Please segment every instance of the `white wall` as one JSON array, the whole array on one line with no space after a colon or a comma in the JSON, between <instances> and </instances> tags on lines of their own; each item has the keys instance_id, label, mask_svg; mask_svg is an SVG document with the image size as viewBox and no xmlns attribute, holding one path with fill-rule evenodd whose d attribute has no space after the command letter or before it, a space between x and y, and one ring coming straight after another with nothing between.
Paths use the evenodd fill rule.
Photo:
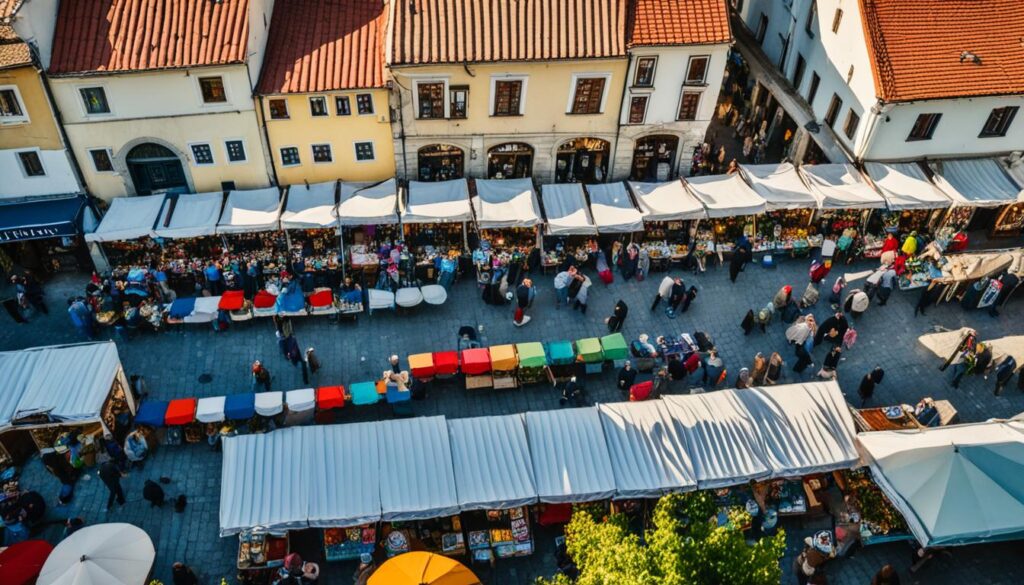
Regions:
<instances>
[{"instance_id":1,"label":"white wall","mask_svg":"<svg viewBox=\"0 0 1024 585\"><path fill-rule=\"evenodd\" d=\"M928 157L942 157L999 154L1024 149L1024 96L1013 96L970 98L951 100L934 100L895 104L880 117L875 133L867 147L864 158L874 160L892 160ZM1021 108L1004 137L978 137L993 108L1014 105ZM906 140L918 116L924 113L942 113L931 140Z\"/></svg>"},{"instance_id":2,"label":"white wall","mask_svg":"<svg viewBox=\"0 0 1024 585\"><path fill-rule=\"evenodd\" d=\"M76 193L81 191L66 151L62 150L37 150L46 175L39 177L25 177L17 153L30 149L20 148L0 151L0 198L7 198Z\"/></svg>"},{"instance_id":3,"label":"white wall","mask_svg":"<svg viewBox=\"0 0 1024 585\"><path fill-rule=\"evenodd\" d=\"M52 50L59 0L25 0L16 15L13 26L21 39L36 46L44 68L49 68Z\"/></svg>"},{"instance_id":4,"label":"white wall","mask_svg":"<svg viewBox=\"0 0 1024 585\"><path fill-rule=\"evenodd\" d=\"M92 75L85 77L50 77L54 96L66 124L89 123L119 120L244 111L255 111L246 66L240 64L221 67L211 67L126 74ZM111 110L110 114L86 116L79 88L103 86ZM201 76L223 76L227 102L220 104L203 104L198 80Z\"/></svg>"},{"instance_id":5,"label":"white wall","mask_svg":"<svg viewBox=\"0 0 1024 585\"><path fill-rule=\"evenodd\" d=\"M798 4L808 0L743 0L740 15L742 20L752 35L756 34L762 13L768 17L768 25L762 46L763 51L774 64L778 65L783 49L782 39L788 35L793 18L790 6L794 3ZM731 5L736 3L730 0Z\"/></svg>"},{"instance_id":6,"label":"white wall","mask_svg":"<svg viewBox=\"0 0 1024 585\"><path fill-rule=\"evenodd\" d=\"M264 58L272 14L274 6L274 0L249 0L249 21L247 45L247 65L251 83L249 88L253 90L258 82Z\"/></svg>"}]
</instances>

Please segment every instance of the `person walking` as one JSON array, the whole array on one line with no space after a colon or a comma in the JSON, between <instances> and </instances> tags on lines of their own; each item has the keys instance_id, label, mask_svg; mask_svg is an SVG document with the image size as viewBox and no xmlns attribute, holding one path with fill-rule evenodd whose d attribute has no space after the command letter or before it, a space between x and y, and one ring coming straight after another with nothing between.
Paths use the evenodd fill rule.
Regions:
<instances>
[{"instance_id":1,"label":"person walking","mask_svg":"<svg viewBox=\"0 0 1024 585\"><path fill-rule=\"evenodd\" d=\"M861 407L864 407L872 397L877 384L881 383L884 376L884 372L881 367L877 367L863 377L858 388L858 394L861 400Z\"/></svg>"},{"instance_id":2,"label":"person walking","mask_svg":"<svg viewBox=\"0 0 1024 585\"><path fill-rule=\"evenodd\" d=\"M514 315L513 324L518 327L526 325L532 318L525 314L525 310L530 306L535 291L533 287L532 279L525 277L516 289L516 299L517 307Z\"/></svg>"},{"instance_id":3,"label":"person walking","mask_svg":"<svg viewBox=\"0 0 1024 585\"><path fill-rule=\"evenodd\" d=\"M267 368L262 364L260 360L255 360L252 366L252 379L251 388L254 393L261 385L265 392L271 392L271 375Z\"/></svg>"},{"instance_id":4,"label":"person walking","mask_svg":"<svg viewBox=\"0 0 1024 585\"><path fill-rule=\"evenodd\" d=\"M321 363L313 347L308 347L303 356L303 375L304 383L308 384L309 377L315 380L318 380L318 373L321 367Z\"/></svg>"},{"instance_id":5,"label":"person walking","mask_svg":"<svg viewBox=\"0 0 1024 585\"><path fill-rule=\"evenodd\" d=\"M670 379L667 367L662 366L657 372L652 381L653 383L651 393L649 397L651 399L657 399L668 391Z\"/></svg>"},{"instance_id":6,"label":"person walking","mask_svg":"<svg viewBox=\"0 0 1024 585\"><path fill-rule=\"evenodd\" d=\"M785 364L780 354L776 352L773 352L768 361L764 378L765 385L775 385L781 378Z\"/></svg>"},{"instance_id":7,"label":"person walking","mask_svg":"<svg viewBox=\"0 0 1024 585\"><path fill-rule=\"evenodd\" d=\"M613 315L606 319L607 326L610 333L620 332L628 313L628 306L622 299L618 300L613 309Z\"/></svg>"},{"instance_id":8,"label":"person walking","mask_svg":"<svg viewBox=\"0 0 1024 585\"><path fill-rule=\"evenodd\" d=\"M789 284L781 288L775 295L772 300L775 312L780 312L790 303L792 296L792 288Z\"/></svg>"},{"instance_id":9,"label":"person walking","mask_svg":"<svg viewBox=\"0 0 1024 585\"><path fill-rule=\"evenodd\" d=\"M650 310L652 312L656 309L662 300L668 302L671 297L673 285L678 281L682 282L678 277L674 278L666 275L659 284L657 292L652 302Z\"/></svg>"},{"instance_id":10,"label":"person walking","mask_svg":"<svg viewBox=\"0 0 1024 585\"><path fill-rule=\"evenodd\" d=\"M814 337L814 347L818 346L826 339L834 345L838 345L842 344L844 336L849 327L848 323L845 316L842 312L838 312L820 324Z\"/></svg>"},{"instance_id":11,"label":"person walking","mask_svg":"<svg viewBox=\"0 0 1024 585\"><path fill-rule=\"evenodd\" d=\"M682 279L677 277L674 281L673 285L670 291L670 296L668 300L668 307L665 312L669 318L674 319L681 306L685 303L687 309L690 303L687 301L688 295L686 287Z\"/></svg>"},{"instance_id":12,"label":"person walking","mask_svg":"<svg viewBox=\"0 0 1024 585\"><path fill-rule=\"evenodd\" d=\"M734 283L745 263L744 259L746 252L741 248L735 248L733 254L730 260L729 271L730 281Z\"/></svg>"},{"instance_id":13,"label":"person walking","mask_svg":"<svg viewBox=\"0 0 1024 585\"><path fill-rule=\"evenodd\" d=\"M93 328L94 316L91 310L85 303L81 297L68 300L68 314L74 326L82 336L89 340L94 339L94 330Z\"/></svg>"},{"instance_id":14,"label":"person walking","mask_svg":"<svg viewBox=\"0 0 1024 585\"><path fill-rule=\"evenodd\" d=\"M172 566L172 581L173 585L199 585L199 581L193 570L188 566L181 562L175 562Z\"/></svg>"},{"instance_id":15,"label":"person walking","mask_svg":"<svg viewBox=\"0 0 1024 585\"><path fill-rule=\"evenodd\" d=\"M841 359L842 345L835 345L826 356L824 360L822 369L818 373L818 377L825 380L834 380L837 376L837 369Z\"/></svg>"},{"instance_id":16,"label":"person walking","mask_svg":"<svg viewBox=\"0 0 1024 585\"><path fill-rule=\"evenodd\" d=\"M581 273L575 275L575 282L570 285L570 294L573 301L573 310L578 310L585 315L587 310L588 295L592 282L589 277Z\"/></svg>"},{"instance_id":17,"label":"person walking","mask_svg":"<svg viewBox=\"0 0 1024 585\"><path fill-rule=\"evenodd\" d=\"M900 585L900 579L895 569L890 564L886 564L872 577L871 585Z\"/></svg>"},{"instance_id":18,"label":"person walking","mask_svg":"<svg viewBox=\"0 0 1024 585\"><path fill-rule=\"evenodd\" d=\"M896 272L892 266L888 266L881 276L878 294L878 305L882 306L886 305L897 282L897 276Z\"/></svg>"},{"instance_id":19,"label":"person walking","mask_svg":"<svg viewBox=\"0 0 1024 585\"><path fill-rule=\"evenodd\" d=\"M711 349L707 357L704 361L704 371L702 381L705 386L715 387L720 383L722 376L725 370L723 361L719 355L717 349Z\"/></svg>"},{"instance_id":20,"label":"person walking","mask_svg":"<svg viewBox=\"0 0 1024 585\"><path fill-rule=\"evenodd\" d=\"M209 261L203 272L207 283L207 289L212 296L222 295L224 289L223 284L223 276L221 270L214 261Z\"/></svg>"},{"instance_id":21,"label":"person walking","mask_svg":"<svg viewBox=\"0 0 1024 585\"><path fill-rule=\"evenodd\" d=\"M994 393L997 397L1000 395L1005 385L1009 383L1013 376L1017 367L1016 359L1012 356L1006 356L996 367L994 372L996 377L996 383Z\"/></svg>"},{"instance_id":22,"label":"person walking","mask_svg":"<svg viewBox=\"0 0 1024 585\"><path fill-rule=\"evenodd\" d=\"M838 276L831 289L829 300L833 307L833 310L836 310L840 301L842 293L846 285L845 279L841 276Z\"/></svg>"},{"instance_id":23,"label":"person walking","mask_svg":"<svg viewBox=\"0 0 1024 585\"><path fill-rule=\"evenodd\" d=\"M848 293L844 305L844 311L849 312L854 319L859 318L867 309L870 305L870 298L862 289L854 289Z\"/></svg>"},{"instance_id":24,"label":"person walking","mask_svg":"<svg viewBox=\"0 0 1024 585\"><path fill-rule=\"evenodd\" d=\"M115 500L117 501L118 505L124 505L126 500L120 483L121 473L114 461L108 460L100 465L99 470L99 477L109 491L106 507L107 512L111 509Z\"/></svg>"},{"instance_id":25,"label":"person walking","mask_svg":"<svg viewBox=\"0 0 1024 585\"><path fill-rule=\"evenodd\" d=\"M637 371L632 368L631 361L626 360L623 366L619 371L617 375L617 388L627 396L628 396L629 390L635 383L637 375Z\"/></svg>"},{"instance_id":26,"label":"person walking","mask_svg":"<svg viewBox=\"0 0 1024 585\"><path fill-rule=\"evenodd\" d=\"M24 287L25 295L28 301L35 309L43 314L48 314L48 308L45 302L45 295L40 281L29 271L25 271L21 279L21 283Z\"/></svg>"},{"instance_id":27,"label":"person walking","mask_svg":"<svg viewBox=\"0 0 1024 585\"><path fill-rule=\"evenodd\" d=\"M556 295L556 309L560 308L563 304L568 306L569 291L569 287L578 271L575 266L571 266L555 275L553 284Z\"/></svg>"}]
</instances>

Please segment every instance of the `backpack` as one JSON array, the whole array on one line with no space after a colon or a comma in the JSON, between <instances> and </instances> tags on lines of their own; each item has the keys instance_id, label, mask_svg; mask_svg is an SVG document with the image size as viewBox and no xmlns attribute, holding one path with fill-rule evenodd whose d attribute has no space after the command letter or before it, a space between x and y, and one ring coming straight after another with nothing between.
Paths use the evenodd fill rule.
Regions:
<instances>
[{"instance_id":1,"label":"backpack","mask_svg":"<svg viewBox=\"0 0 1024 585\"><path fill-rule=\"evenodd\" d=\"M846 349L851 349L856 342L857 338L857 332L853 327L849 327L843 337L843 344Z\"/></svg>"}]
</instances>

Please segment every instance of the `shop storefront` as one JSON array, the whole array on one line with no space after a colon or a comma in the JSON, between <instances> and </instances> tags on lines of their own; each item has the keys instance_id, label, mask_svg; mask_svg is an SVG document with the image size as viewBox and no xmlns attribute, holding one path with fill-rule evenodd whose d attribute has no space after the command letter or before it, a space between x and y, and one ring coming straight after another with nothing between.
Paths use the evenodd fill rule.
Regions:
<instances>
[{"instance_id":1,"label":"shop storefront","mask_svg":"<svg viewBox=\"0 0 1024 585\"><path fill-rule=\"evenodd\" d=\"M814 221L819 233L829 239L837 240L837 254L849 260L859 256L867 250L873 250L882 246L882 239L864 232L872 210L886 209L885 199L866 181L861 173L851 164L820 164L816 165L804 165L799 168L799 173L819 202L819 211Z\"/></svg>"},{"instance_id":2,"label":"shop storefront","mask_svg":"<svg viewBox=\"0 0 1024 585\"><path fill-rule=\"evenodd\" d=\"M931 236L936 234L941 221L952 204L952 200L930 181L922 168L916 163L865 163L865 172L886 201L887 209L874 211L869 218L866 228L866 238L870 236L874 245L866 247L865 255L871 257L878 255L880 249L877 245L889 232L901 239L912 232ZM949 233L943 239L948 239Z\"/></svg>"},{"instance_id":3,"label":"shop storefront","mask_svg":"<svg viewBox=\"0 0 1024 585\"><path fill-rule=\"evenodd\" d=\"M81 195L47 198L35 198L18 202L0 204L0 269L10 272L16 264L39 275L74 270L87 271L92 269L92 264L82 236L94 230L97 225L96 215L86 197Z\"/></svg>"},{"instance_id":4,"label":"shop storefront","mask_svg":"<svg viewBox=\"0 0 1024 585\"><path fill-rule=\"evenodd\" d=\"M991 158L954 159L929 162L935 184L953 200L953 206L940 226L949 230L963 231L977 229L989 230L993 235L1012 235L1021 220L1021 188L1010 177L1007 170L996 160Z\"/></svg>"},{"instance_id":5,"label":"shop storefront","mask_svg":"<svg viewBox=\"0 0 1024 585\"><path fill-rule=\"evenodd\" d=\"M669 262L682 260L687 254L692 244L690 237L690 227L692 223L707 217L704 207L685 187L680 179L663 183L651 183L629 182L628 185L636 200L643 216L644 228L641 245L651 260L652 270L666 268Z\"/></svg>"},{"instance_id":6,"label":"shop storefront","mask_svg":"<svg viewBox=\"0 0 1024 585\"><path fill-rule=\"evenodd\" d=\"M447 272L441 264L446 260L458 262L468 248L467 224L473 220L468 183L464 178L446 181L429 182L409 181L401 212L401 221L406 242L412 254L400 255L397 268L399 280L413 277L411 270L415 270L415 278L421 280L432 280L438 277L437 270Z\"/></svg>"},{"instance_id":7,"label":"shop storefront","mask_svg":"<svg viewBox=\"0 0 1024 585\"><path fill-rule=\"evenodd\" d=\"M635 142L630 178L635 181L656 182L664 182L677 175L676 165L679 143L679 137L668 135L654 135L638 138Z\"/></svg>"},{"instance_id":8,"label":"shop storefront","mask_svg":"<svg viewBox=\"0 0 1024 585\"><path fill-rule=\"evenodd\" d=\"M478 281L481 286L499 285L504 277L508 276L507 285L510 289L516 285L525 270L527 260L532 250L538 245L539 231L541 220L537 196L531 179L507 179L503 180L475 180L476 195L472 199L479 239L479 247L473 251L473 262L476 267Z\"/></svg>"},{"instance_id":9,"label":"shop storefront","mask_svg":"<svg viewBox=\"0 0 1024 585\"><path fill-rule=\"evenodd\" d=\"M151 196L119 197L114 199L95 231L85 235L86 242L95 242L100 244L110 266L120 268L134 266L148 266L151 261L161 258L160 246L153 240L154 230L165 201L165 195L153 195Z\"/></svg>"},{"instance_id":10,"label":"shop storefront","mask_svg":"<svg viewBox=\"0 0 1024 585\"><path fill-rule=\"evenodd\" d=\"M293 269L301 268L300 278L313 289L322 288L337 289L340 284L342 269L339 251L339 225L336 213L338 181L330 181L311 185L292 185L286 190L286 203L280 217L281 230L285 232Z\"/></svg>"},{"instance_id":11,"label":"shop storefront","mask_svg":"<svg viewBox=\"0 0 1024 585\"><path fill-rule=\"evenodd\" d=\"M555 183L602 183L608 175L608 168L610 156L610 143L604 139L580 137L563 143L557 149Z\"/></svg>"},{"instance_id":12,"label":"shop storefront","mask_svg":"<svg viewBox=\"0 0 1024 585\"><path fill-rule=\"evenodd\" d=\"M488 151L488 164L487 179L518 179L532 177L534 150L529 144L512 142L501 144L491 147Z\"/></svg>"},{"instance_id":13,"label":"shop storefront","mask_svg":"<svg viewBox=\"0 0 1024 585\"><path fill-rule=\"evenodd\" d=\"M746 184L738 174L731 175L712 175L687 178L684 182L691 194L703 204L707 211L708 221L700 224L695 237L698 252L723 254L732 252L736 241L742 235L752 239L755 232L755 216L764 213L766 206L765 200Z\"/></svg>"},{"instance_id":14,"label":"shop storefront","mask_svg":"<svg viewBox=\"0 0 1024 585\"><path fill-rule=\"evenodd\" d=\"M224 192L172 195L167 198L154 232L161 246L162 262L169 286L180 296L190 296L195 294L195 285L202 282L202 271L210 259L220 257L224 252L223 240L216 236L217 226L223 206ZM125 270L130 267L120 267Z\"/></svg>"},{"instance_id":15,"label":"shop storefront","mask_svg":"<svg viewBox=\"0 0 1024 585\"><path fill-rule=\"evenodd\" d=\"M448 144L435 144L420 148L418 152L418 180L424 182L445 181L460 179L464 176L465 154L461 148Z\"/></svg>"},{"instance_id":16,"label":"shop storefront","mask_svg":"<svg viewBox=\"0 0 1024 585\"><path fill-rule=\"evenodd\" d=\"M811 247L820 247L822 238L811 224L819 202L800 178L795 168L789 163L765 165L741 165L741 173L754 191L767 201L767 212L756 218L756 237L753 243L754 251L777 251L795 256L808 254Z\"/></svg>"}]
</instances>

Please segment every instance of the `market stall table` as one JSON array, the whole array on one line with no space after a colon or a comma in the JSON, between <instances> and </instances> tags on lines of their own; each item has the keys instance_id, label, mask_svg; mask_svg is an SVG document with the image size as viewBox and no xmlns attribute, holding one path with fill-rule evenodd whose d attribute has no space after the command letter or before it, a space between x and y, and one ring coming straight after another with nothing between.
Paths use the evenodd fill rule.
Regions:
<instances>
[{"instance_id":1,"label":"market stall table","mask_svg":"<svg viewBox=\"0 0 1024 585\"><path fill-rule=\"evenodd\" d=\"M459 354L455 351L444 351L440 352L434 352L432 355L436 375L448 377L455 375L458 371L459 365Z\"/></svg>"},{"instance_id":2,"label":"market stall table","mask_svg":"<svg viewBox=\"0 0 1024 585\"><path fill-rule=\"evenodd\" d=\"M420 287L424 302L430 305L443 305L447 299L447 291L442 285L436 284L428 284Z\"/></svg>"},{"instance_id":3,"label":"market stall table","mask_svg":"<svg viewBox=\"0 0 1024 585\"><path fill-rule=\"evenodd\" d=\"M256 294L252 303L254 316L263 317L272 316L277 313L277 295L271 293L265 290L259 290Z\"/></svg>"},{"instance_id":4,"label":"market stall table","mask_svg":"<svg viewBox=\"0 0 1024 585\"><path fill-rule=\"evenodd\" d=\"M600 338L601 349L605 359L611 361L615 367L622 367L629 356L627 343L624 336L620 333L614 333Z\"/></svg>"},{"instance_id":5,"label":"market stall table","mask_svg":"<svg viewBox=\"0 0 1024 585\"><path fill-rule=\"evenodd\" d=\"M571 341L554 341L545 344L546 358L547 358L549 378L554 382L559 382L566 381L576 375L576 355Z\"/></svg>"},{"instance_id":6,"label":"market stall table","mask_svg":"<svg viewBox=\"0 0 1024 585\"><path fill-rule=\"evenodd\" d=\"M474 348L461 351L460 362L460 368L465 377L466 389L472 389L493 387L493 378L491 375L491 359L489 350L486 348Z\"/></svg>"},{"instance_id":7,"label":"market stall table","mask_svg":"<svg viewBox=\"0 0 1024 585\"><path fill-rule=\"evenodd\" d=\"M497 389L514 388L518 387L517 371L518 365L518 359L514 345L509 344L496 346L489 348L491 361L491 366L493 373L493 386Z\"/></svg>"},{"instance_id":8,"label":"market stall table","mask_svg":"<svg viewBox=\"0 0 1024 585\"><path fill-rule=\"evenodd\" d=\"M408 355L410 373L413 378L419 379L425 381L429 381L435 376L436 372L433 359L433 354L429 353Z\"/></svg>"},{"instance_id":9,"label":"market stall table","mask_svg":"<svg viewBox=\"0 0 1024 585\"><path fill-rule=\"evenodd\" d=\"M754 243L755 251L762 250L766 251L777 250L790 252L794 255L809 253L809 248L821 244L820 238L815 238L808 229L818 206L818 201L800 177L794 166L789 163L758 165L741 165L742 175L756 192L767 201L766 213L756 219L757 236Z\"/></svg>"},{"instance_id":10,"label":"market stall table","mask_svg":"<svg viewBox=\"0 0 1024 585\"><path fill-rule=\"evenodd\" d=\"M578 358L582 360L585 365L585 371L589 374L600 373L605 359L602 349L600 339L596 338L587 338L576 341L575 345Z\"/></svg>"},{"instance_id":11,"label":"market stall table","mask_svg":"<svg viewBox=\"0 0 1024 585\"><path fill-rule=\"evenodd\" d=\"M285 421L285 425L299 425L312 423L316 401L316 391L312 388L304 388L300 389L290 390L285 393L285 403L287 406L287 415Z\"/></svg>"}]
</instances>

